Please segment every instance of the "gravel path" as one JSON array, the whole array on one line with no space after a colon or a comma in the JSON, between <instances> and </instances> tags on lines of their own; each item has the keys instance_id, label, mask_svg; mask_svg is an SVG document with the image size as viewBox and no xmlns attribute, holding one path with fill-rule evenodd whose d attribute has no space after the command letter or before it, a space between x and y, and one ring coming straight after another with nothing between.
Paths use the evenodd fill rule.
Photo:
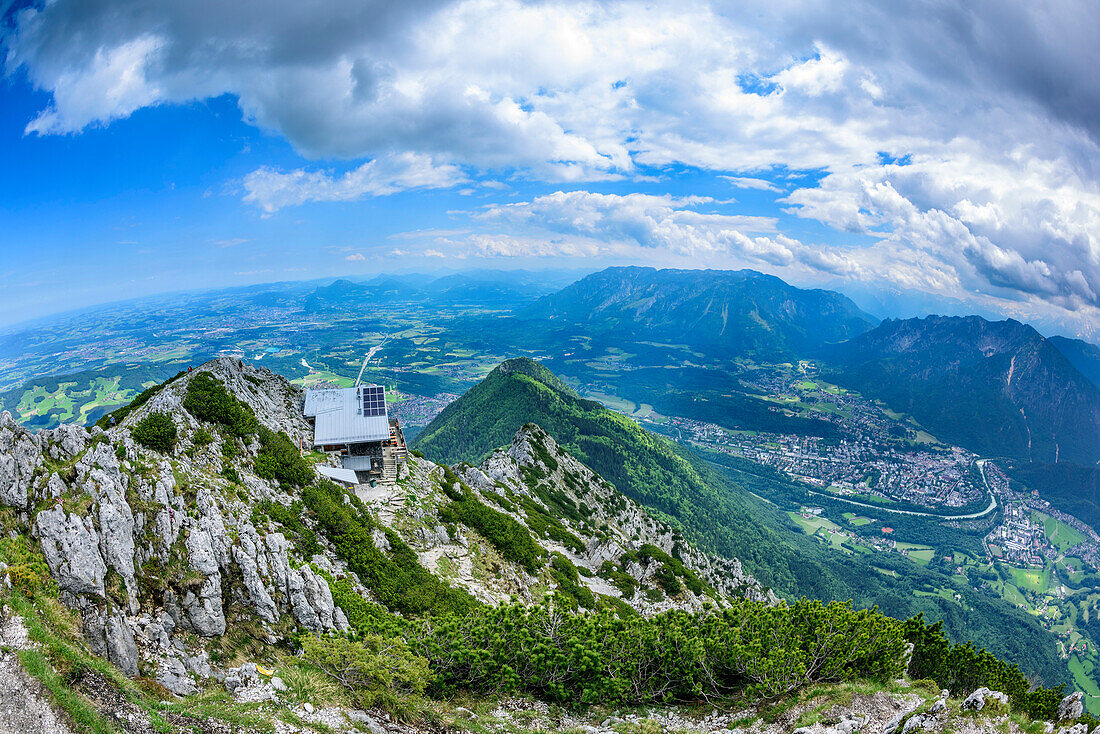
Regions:
<instances>
[{"instance_id":1,"label":"gravel path","mask_svg":"<svg viewBox=\"0 0 1100 734\"><path fill-rule=\"evenodd\" d=\"M26 631L19 617L5 615L0 631L0 644L11 651L0 653L0 734L71 734L69 727L47 701L39 684L24 671L15 651L32 646Z\"/></svg>"}]
</instances>

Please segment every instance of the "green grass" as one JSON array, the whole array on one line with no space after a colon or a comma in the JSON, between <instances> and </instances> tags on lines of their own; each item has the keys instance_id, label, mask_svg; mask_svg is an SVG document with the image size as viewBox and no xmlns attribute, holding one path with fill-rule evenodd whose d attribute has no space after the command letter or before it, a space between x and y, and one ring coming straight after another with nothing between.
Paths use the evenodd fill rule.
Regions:
<instances>
[{"instance_id":1,"label":"green grass","mask_svg":"<svg viewBox=\"0 0 1100 734\"><path fill-rule=\"evenodd\" d=\"M117 729L101 716L97 712L87 699L71 689L57 674L41 652L35 649L19 650L19 658L27 672L39 681L46 690L51 700L69 716L78 731L89 732L96 734L117 734Z\"/></svg>"},{"instance_id":2,"label":"green grass","mask_svg":"<svg viewBox=\"0 0 1100 734\"><path fill-rule=\"evenodd\" d=\"M1068 665L1076 687L1086 694L1085 700L1090 713L1100 713L1100 689L1092 678L1088 674L1083 663L1076 653L1070 657Z\"/></svg>"},{"instance_id":3,"label":"green grass","mask_svg":"<svg viewBox=\"0 0 1100 734\"><path fill-rule=\"evenodd\" d=\"M1053 517L1043 516L1044 531L1049 541L1062 553L1074 546L1087 541L1086 536L1082 533L1069 525ZM1034 513L1039 516L1043 513Z\"/></svg>"},{"instance_id":4,"label":"green grass","mask_svg":"<svg viewBox=\"0 0 1100 734\"><path fill-rule=\"evenodd\" d=\"M294 379L291 382L307 387L326 381L331 382L341 387L350 387L354 385L354 378L342 376L329 371L312 372L303 377Z\"/></svg>"},{"instance_id":5,"label":"green grass","mask_svg":"<svg viewBox=\"0 0 1100 734\"><path fill-rule=\"evenodd\" d=\"M839 529L839 526L826 518L821 516L806 518L803 517L799 512L788 512L788 516L808 535L814 535L819 530L823 529L827 531Z\"/></svg>"},{"instance_id":6,"label":"green grass","mask_svg":"<svg viewBox=\"0 0 1100 734\"><path fill-rule=\"evenodd\" d=\"M1040 594L1048 590L1050 574L1048 569L1032 567L1027 569L1012 568L1013 580L1015 584L1019 589L1029 591Z\"/></svg>"}]
</instances>

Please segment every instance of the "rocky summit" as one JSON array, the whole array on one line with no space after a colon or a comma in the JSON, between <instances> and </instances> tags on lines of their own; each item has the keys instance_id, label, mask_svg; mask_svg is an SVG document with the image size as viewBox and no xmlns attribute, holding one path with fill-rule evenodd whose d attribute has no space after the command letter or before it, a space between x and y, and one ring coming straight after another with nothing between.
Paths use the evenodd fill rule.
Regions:
<instances>
[{"instance_id":1,"label":"rocky summit","mask_svg":"<svg viewBox=\"0 0 1100 734\"><path fill-rule=\"evenodd\" d=\"M1009 731L1021 731L1001 694L982 689L961 703L895 678L905 666L897 622L849 608L801 601L795 613L733 560L704 552L558 445L544 429L529 423L479 464L437 465L414 452L393 481L342 488L316 480L313 466L338 459L299 448L311 442L298 387L266 370L223 357L149 389L102 427L30 431L0 414L0 509L4 612L0 698L28 702L0 722L19 731L423 731L427 730L636 732L730 730L828 732L972 729L966 710L984 710ZM595 676L601 687L580 691L557 680L589 681L563 661L587 654L605 656L635 677L628 686ZM727 706L702 712L666 706L645 710L613 702L687 700L705 687L738 695ZM700 682L662 684L648 657L634 658L633 645ZM820 651L792 675L786 659L814 639ZM755 689L792 696L773 714L763 713ZM1057 712L1066 721L1081 715L1079 699L1065 700ZM446 692L466 687L501 693L453 699ZM810 680L834 685L803 696L794 691ZM880 676L876 684L845 684L856 674ZM517 649L501 637L511 633L531 650ZM571 698L586 701L584 708L561 708ZM476 663L490 653L509 663ZM430 679L435 700L422 702ZM978 695L989 707L969 704Z\"/></svg>"}]
</instances>

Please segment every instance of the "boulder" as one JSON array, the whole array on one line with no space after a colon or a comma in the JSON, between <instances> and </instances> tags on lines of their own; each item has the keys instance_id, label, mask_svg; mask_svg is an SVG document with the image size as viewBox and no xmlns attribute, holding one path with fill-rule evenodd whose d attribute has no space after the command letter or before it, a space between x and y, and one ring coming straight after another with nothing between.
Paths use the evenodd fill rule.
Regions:
<instances>
[{"instance_id":1,"label":"boulder","mask_svg":"<svg viewBox=\"0 0 1100 734\"><path fill-rule=\"evenodd\" d=\"M104 595L104 581L107 569L99 549L99 536L90 517L81 518L74 514L68 514L60 504L52 508L39 513L36 520L41 547L49 567L61 590L77 594Z\"/></svg>"},{"instance_id":2,"label":"boulder","mask_svg":"<svg viewBox=\"0 0 1100 734\"><path fill-rule=\"evenodd\" d=\"M174 694L180 696L192 695L198 691L196 684L189 674L187 668L179 657L169 656L162 661L158 667L156 680Z\"/></svg>"},{"instance_id":3,"label":"boulder","mask_svg":"<svg viewBox=\"0 0 1100 734\"><path fill-rule=\"evenodd\" d=\"M989 701L995 701L1004 704L1008 704L1008 698L1003 692L995 691L985 687L981 687L969 695L962 703L962 709L965 711L979 711L983 710Z\"/></svg>"},{"instance_id":4,"label":"boulder","mask_svg":"<svg viewBox=\"0 0 1100 734\"><path fill-rule=\"evenodd\" d=\"M1059 721L1065 721L1074 720L1081 717L1084 712L1084 693L1077 691L1064 698L1059 704L1057 712L1057 717Z\"/></svg>"},{"instance_id":5,"label":"boulder","mask_svg":"<svg viewBox=\"0 0 1100 734\"><path fill-rule=\"evenodd\" d=\"M225 677L224 684L226 690L232 693L239 689L244 688L259 681L259 674L255 663L246 663L239 667L228 670Z\"/></svg>"}]
</instances>

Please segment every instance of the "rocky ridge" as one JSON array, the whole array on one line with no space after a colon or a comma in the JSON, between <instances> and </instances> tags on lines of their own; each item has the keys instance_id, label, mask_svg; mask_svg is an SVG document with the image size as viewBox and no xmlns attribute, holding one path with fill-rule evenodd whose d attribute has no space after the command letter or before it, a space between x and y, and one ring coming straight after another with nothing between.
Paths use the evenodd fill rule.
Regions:
<instances>
[{"instance_id":1,"label":"rocky ridge","mask_svg":"<svg viewBox=\"0 0 1100 734\"><path fill-rule=\"evenodd\" d=\"M297 626L313 631L340 630L348 626L324 579L302 560L312 560L321 567L338 568L340 562L330 553L314 559L295 558L288 538L276 529L253 523L252 507L261 500L291 504L289 494L246 469L258 447L214 433L210 445L196 446L193 439L201 423L182 408L187 378L175 380L110 431L69 426L37 433L22 429L7 412L0 415L0 501L7 509L4 525L9 534L25 529L39 544L65 605L80 612L84 635L92 651L107 658L128 675L148 674L179 695L196 691L195 679L219 674L201 640L225 635L230 620L248 618L271 641ZM291 409L296 399L292 386L272 374L223 358L202 367L251 404L259 419L293 435L307 428ZM159 411L171 415L181 437L171 457L144 449L133 440L129 429L146 414ZM239 485L222 476L223 443L238 443Z\"/></svg>"},{"instance_id":2,"label":"rocky ridge","mask_svg":"<svg viewBox=\"0 0 1100 734\"><path fill-rule=\"evenodd\" d=\"M8 539L29 540L42 554L63 605L77 612L86 646L130 676L148 677L181 697L211 686L230 691L236 702L255 702L271 713L274 731L332 730L419 731L378 713L319 707L292 697L286 683L248 657L301 631L324 632L348 629L348 620L334 601L326 577L348 579L365 598L370 596L319 533L316 552L306 559L292 531L256 509L271 503L292 509L298 492L256 475L254 462L261 446L208 428L182 408L190 375L178 377L109 431L68 426L35 434L22 428L6 413L0 415L0 523ZM359 487L358 496L380 523L403 539L428 569L486 603L537 601L562 583L545 565L534 571L508 560L474 528L444 520L444 510L463 492L524 527L547 556L565 559L592 596L624 603L645 615L672 608L694 610L735 597L774 598L735 562L703 554L564 451L538 426L528 425L478 466L443 467L413 456L394 487ZM483 703L477 712L441 703L444 729L498 731L569 730L591 734L662 731L804 732L811 734L866 732L1025 730L1005 710L996 692L980 691L982 706L949 700L900 682L890 691L848 690L835 701L817 691L764 717L758 709L696 712L674 708L573 714L522 698ZM297 410L297 389L279 377L228 358L202 366L267 424L297 439L309 430ZM0 696L23 697L55 731L67 731L63 717L52 716L10 652L38 649L9 608L0 623ZM163 730L149 715L87 673L83 691L128 732ZM169 414L178 429L178 442L167 456L144 448L133 440L132 426L154 411ZM1080 698L1063 701L1067 720L1080 713ZM0 570L8 585L19 574L14 566ZM385 551L386 536L378 532L372 542ZM216 721L203 731L230 731Z\"/></svg>"},{"instance_id":3,"label":"rocky ridge","mask_svg":"<svg viewBox=\"0 0 1100 734\"><path fill-rule=\"evenodd\" d=\"M370 596L321 537L320 552L306 559L280 524L253 510L262 502L291 506L297 493L256 475L253 464L260 445L209 429L182 407L192 374L208 372L253 410L259 422L298 441L310 434L300 413L298 388L270 372L223 357L175 379L108 431L71 426L35 433L20 427L7 412L0 416L0 500L8 533L26 532L39 545L65 605L79 612L87 645L131 676L146 675L180 696L196 691L204 678L221 678L233 659L222 659L220 640L245 631L271 644L297 630L322 632L348 629L347 619L334 600L324 573L349 578L366 598ZM671 608L697 610L733 595L771 598L737 563L703 554L559 448L543 430L524 426L510 446L496 452L479 467L458 466L461 478L482 502L526 525L558 513L553 498L579 510L561 519L557 540L530 531L544 553L564 555L580 572L577 581L599 596L620 599L644 614ZM534 574L504 557L474 529L441 521L440 512L450 501L443 490L444 468L413 456L396 486L360 487L359 496L381 521L415 549L423 566L486 603L539 601L560 584L546 567ZM171 416L180 438L168 456L142 447L131 437L133 426L156 411ZM682 562L682 573L696 577L706 588L663 592L653 578L668 563L636 553L646 545ZM374 543L385 550L386 538L379 534Z\"/></svg>"}]
</instances>

